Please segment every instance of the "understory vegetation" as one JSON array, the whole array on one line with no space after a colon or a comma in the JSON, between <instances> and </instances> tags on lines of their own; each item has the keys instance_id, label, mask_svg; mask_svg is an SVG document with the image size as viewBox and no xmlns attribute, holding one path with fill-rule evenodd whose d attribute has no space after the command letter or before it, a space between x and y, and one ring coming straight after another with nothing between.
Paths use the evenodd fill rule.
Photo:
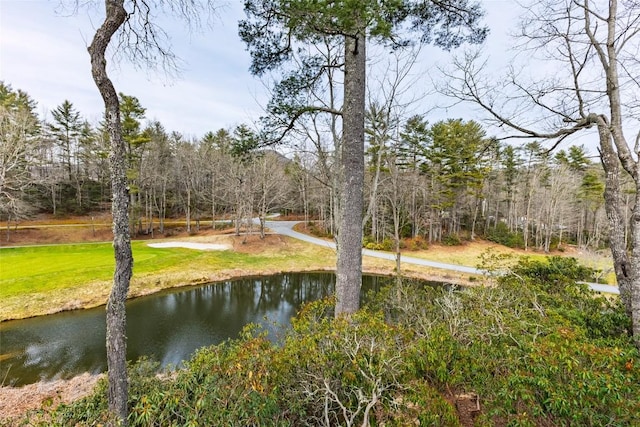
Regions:
<instances>
[{"instance_id":1,"label":"understory vegetation","mask_svg":"<svg viewBox=\"0 0 640 427\"><path fill-rule=\"evenodd\" d=\"M318 301L305 306L277 342L255 326L247 327L240 338L200 350L182 369L157 376L158 364L143 359L130 367L129 424L133 426L208 425L312 426L411 425L450 426L463 425L455 403L463 396L477 397L478 411L473 413L476 426L633 426L640 420L640 357L629 336L630 324L619 301L599 296L578 282L593 273L570 258L551 257L544 261L523 258L505 274L492 279L496 285L464 289L425 286L413 281L394 282L375 296L367 306L349 318L332 318L333 300ZM91 396L48 413L38 411L23 422L38 425L98 425L107 421L107 383L102 381Z\"/></svg>"}]
</instances>

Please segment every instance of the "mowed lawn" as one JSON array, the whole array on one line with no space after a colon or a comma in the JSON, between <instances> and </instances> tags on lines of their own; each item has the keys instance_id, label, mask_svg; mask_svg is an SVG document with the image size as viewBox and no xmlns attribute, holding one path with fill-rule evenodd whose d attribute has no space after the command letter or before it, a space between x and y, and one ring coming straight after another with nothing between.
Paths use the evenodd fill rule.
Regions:
<instances>
[{"instance_id":1,"label":"mowed lawn","mask_svg":"<svg viewBox=\"0 0 640 427\"><path fill-rule=\"evenodd\" d=\"M4 298L21 294L49 290L53 291L62 288L75 286L87 280L96 280L105 279L109 276L107 270L113 263L113 250L109 244L97 245L72 245L36 247L9 248L0 250L0 297Z\"/></svg>"},{"instance_id":2,"label":"mowed lawn","mask_svg":"<svg viewBox=\"0 0 640 427\"><path fill-rule=\"evenodd\" d=\"M112 284L114 259L112 243L87 243L0 248L0 321L53 313L57 311L98 306L106 303ZM281 236L268 236L263 240L257 237L245 243L243 238L224 237L222 241L235 249L219 251L205 251L177 248L151 248L148 241L133 241L134 272L129 293L131 297L149 294L173 287L204 283L249 275L272 274L283 272L333 269L335 265L335 251ZM517 256L523 253L484 242L476 242L458 247L433 247L425 251L409 252L408 256L461 265L476 266L485 252L491 247L498 252L512 253ZM451 272L407 265L404 274L435 280L453 281ZM364 268L373 273L392 274L394 262L365 257ZM595 266L593 260L579 259L585 265L610 270L610 260L602 259ZM527 253L526 255L543 258L542 254ZM188 237L183 240L208 241Z\"/></svg>"},{"instance_id":3,"label":"mowed lawn","mask_svg":"<svg viewBox=\"0 0 640 427\"><path fill-rule=\"evenodd\" d=\"M89 307L104 304L110 291L115 261L111 243L75 244L6 248L0 249L0 321L50 313L66 309ZM132 246L134 258L134 274L129 295L134 296L156 292L165 288L199 283L247 274L275 273L283 271L322 269L333 266L336 258L333 252L322 248L296 242L288 242L276 251L258 250L254 253L230 250L218 251L205 251L177 248L152 248L142 241L133 241Z\"/></svg>"},{"instance_id":4,"label":"mowed lawn","mask_svg":"<svg viewBox=\"0 0 640 427\"><path fill-rule=\"evenodd\" d=\"M51 291L88 284L97 281L110 280L113 274L114 264L114 252L111 243L77 244L0 249L0 297L5 297L35 292ZM141 242L133 242L132 246L135 260L135 273L141 273L168 269L183 263L190 263L206 256L203 252L172 249L154 249Z\"/></svg>"}]
</instances>

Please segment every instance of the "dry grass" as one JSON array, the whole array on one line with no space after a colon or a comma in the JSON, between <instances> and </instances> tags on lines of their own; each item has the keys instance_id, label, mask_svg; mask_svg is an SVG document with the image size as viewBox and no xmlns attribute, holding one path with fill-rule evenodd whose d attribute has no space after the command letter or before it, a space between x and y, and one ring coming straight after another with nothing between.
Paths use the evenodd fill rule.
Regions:
<instances>
[{"instance_id":1,"label":"dry grass","mask_svg":"<svg viewBox=\"0 0 640 427\"><path fill-rule=\"evenodd\" d=\"M48 382L41 382L20 387L0 387L0 425L19 425L19 418L29 411L41 408L54 408L63 403L69 403L86 396L92 392L100 376L91 375L86 373L67 380L60 380Z\"/></svg>"}]
</instances>

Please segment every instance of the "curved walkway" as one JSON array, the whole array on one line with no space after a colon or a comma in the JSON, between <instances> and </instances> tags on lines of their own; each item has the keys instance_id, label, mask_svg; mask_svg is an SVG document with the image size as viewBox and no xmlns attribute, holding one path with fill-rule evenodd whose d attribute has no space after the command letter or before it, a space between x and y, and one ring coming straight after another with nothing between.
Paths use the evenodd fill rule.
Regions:
<instances>
[{"instance_id":1,"label":"curved walkway","mask_svg":"<svg viewBox=\"0 0 640 427\"><path fill-rule=\"evenodd\" d=\"M336 243L324 240L295 231L293 227L302 221L266 221L265 226L276 233L287 236L310 243L326 247L332 249L336 249ZM484 271L476 268L458 265L443 263L405 256L401 256L401 262L404 263L470 274L483 274ZM615 294L619 294L619 289L614 286L592 283L587 283L593 291ZM363 255L378 258L395 261L395 255L391 253L371 250L367 249L363 249Z\"/></svg>"}]
</instances>

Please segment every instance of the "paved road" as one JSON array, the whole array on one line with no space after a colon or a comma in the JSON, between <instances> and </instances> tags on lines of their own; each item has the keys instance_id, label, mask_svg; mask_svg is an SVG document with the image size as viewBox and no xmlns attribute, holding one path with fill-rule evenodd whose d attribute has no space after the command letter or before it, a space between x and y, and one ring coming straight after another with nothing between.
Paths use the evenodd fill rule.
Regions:
<instances>
[{"instance_id":1,"label":"paved road","mask_svg":"<svg viewBox=\"0 0 640 427\"><path fill-rule=\"evenodd\" d=\"M310 243L326 247L335 250L336 246L335 243L324 240L298 232L293 229L294 225L301 221L266 221L265 225L274 232ZM470 274L483 274L483 270L471 267L463 266L432 261L406 256L401 256L401 262L404 263L429 267ZM395 255L391 253L363 249L363 255L373 257L395 261ZM613 286L593 283L586 283L595 291L615 294L619 294L618 288Z\"/></svg>"},{"instance_id":2,"label":"paved road","mask_svg":"<svg viewBox=\"0 0 640 427\"><path fill-rule=\"evenodd\" d=\"M334 242L331 242L300 233L293 230L294 225L302 221L266 221L265 226L279 234L287 236L335 250L336 246ZM483 271L472 267L463 266L432 261L406 256L402 256L401 262L416 265L459 272L469 274L483 274ZM395 255L391 253L364 249L362 255L395 261ZM618 287L593 283L586 283L595 291L614 294L619 294ZM64 224L48 225L18 226L18 228L23 228L38 227L42 228L55 227L74 227L83 226L88 227L93 225L98 226L109 225L111 224L92 224ZM259 223L258 219L254 218L254 223Z\"/></svg>"}]
</instances>

